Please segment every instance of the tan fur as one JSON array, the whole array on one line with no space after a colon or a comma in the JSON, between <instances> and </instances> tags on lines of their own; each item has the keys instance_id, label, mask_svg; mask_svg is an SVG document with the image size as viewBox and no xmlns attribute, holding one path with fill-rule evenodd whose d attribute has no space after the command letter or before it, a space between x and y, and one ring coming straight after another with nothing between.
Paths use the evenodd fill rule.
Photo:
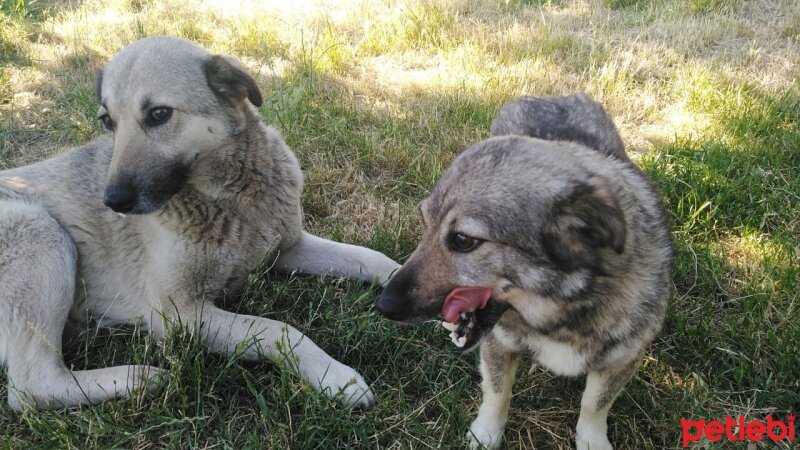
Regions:
<instances>
[{"instance_id":1,"label":"tan fur","mask_svg":"<svg viewBox=\"0 0 800 450\"><path fill-rule=\"evenodd\" d=\"M368 407L374 396L359 373L336 361L291 326L276 321L226 312L213 305L221 295L238 292L250 271L266 257L273 257L279 269L344 276L385 283L398 264L378 252L322 239L302 231L300 198L303 182L298 162L276 130L263 124L251 102L260 103L261 97L252 79L228 58L214 57L190 42L172 38L148 38L127 47L105 67L99 85L100 114L113 124L109 134L49 160L0 173L0 319L0 348L7 349L0 361L9 368L9 404L17 409L27 405L41 408L78 405L124 396L142 384L153 390L158 368L131 366L85 371L67 372L61 357L61 334L69 311L71 320L96 319L100 325L135 322L163 338L172 319L200 328L205 343L218 352L231 353L243 342L252 343L243 356L250 359L264 355L299 372L317 391L340 396L345 405ZM171 107L169 120L153 126L148 116L156 107ZM42 284L42 278L57 277L53 284ZM82 288L73 294L76 279ZM36 286L14 291L13 286ZM14 345L20 338L27 346Z\"/></svg>"}]
</instances>

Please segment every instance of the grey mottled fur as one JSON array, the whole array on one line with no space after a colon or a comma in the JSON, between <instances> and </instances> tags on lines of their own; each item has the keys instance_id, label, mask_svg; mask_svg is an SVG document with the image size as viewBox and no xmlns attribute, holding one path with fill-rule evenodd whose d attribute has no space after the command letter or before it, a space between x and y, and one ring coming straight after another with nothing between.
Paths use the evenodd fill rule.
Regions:
<instances>
[{"instance_id":1,"label":"grey mottled fur","mask_svg":"<svg viewBox=\"0 0 800 450\"><path fill-rule=\"evenodd\" d=\"M162 338L171 319L200 328L204 342L216 352L231 353L243 342L252 343L243 356L251 360L264 354L281 365L296 369L312 387L331 396L340 393L346 405L369 406L374 395L358 372L334 360L295 328L273 320L230 313L216 307L212 301L241 288L249 272L266 257L276 258L276 268L385 281L399 265L378 252L322 239L302 231L300 198L303 180L298 162L277 131L263 124L254 105L261 104L261 95L252 79L232 57L213 56L189 41L156 36L131 44L108 63L98 81L99 116L106 116L113 131L85 145L36 164L0 172L0 362L8 368L9 403L13 408L73 406L126 396L137 387L155 388L160 370L150 366L124 366L86 371L68 371L61 357L62 331L68 318L77 322L92 316L100 324L137 323ZM104 205L121 192L134 193L125 216ZM150 116L156 107L173 108L168 121L154 125Z\"/></svg>"},{"instance_id":2,"label":"grey mottled fur","mask_svg":"<svg viewBox=\"0 0 800 450\"><path fill-rule=\"evenodd\" d=\"M419 208L426 226L418 248L387 286L378 303L378 309L397 321L417 322L435 317L442 309L444 298L456 286L491 286L492 297L486 308L475 313L484 339L468 343L467 347L480 342L483 403L468 435L471 447L497 448L500 444L511 398L511 390L520 352L530 352L538 363L558 375L588 375L575 439L578 449L609 450L606 420L611 403L639 366L644 351L661 327L671 291L673 248L666 214L659 195L645 175L626 157L614 125L603 109L584 95L545 99L521 98L503 107L492 125L492 137L468 148L454 161ZM452 243L455 232L479 239L482 243L469 252L458 252Z\"/></svg>"},{"instance_id":3,"label":"grey mottled fur","mask_svg":"<svg viewBox=\"0 0 800 450\"><path fill-rule=\"evenodd\" d=\"M575 142L625 161L629 161L622 141L610 117L602 106L584 94L577 94L568 96L542 98L525 96L514 100L503 106L498 112L490 128L490 136L521 135L556 141L568 141Z\"/></svg>"}]
</instances>

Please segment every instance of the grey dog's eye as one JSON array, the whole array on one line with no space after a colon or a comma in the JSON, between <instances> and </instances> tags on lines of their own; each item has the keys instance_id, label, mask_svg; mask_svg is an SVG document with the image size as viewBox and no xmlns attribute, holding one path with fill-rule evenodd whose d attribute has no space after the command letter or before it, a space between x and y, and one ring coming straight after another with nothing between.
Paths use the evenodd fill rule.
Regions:
<instances>
[{"instance_id":1,"label":"grey dog's eye","mask_svg":"<svg viewBox=\"0 0 800 450\"><path fill-rule=\"evenodd\" d=\"M172 108L166 107L160 106L162 107L155 107L150 110L147 116L147 120L146 121L148 125L153 126L162 124L169 120L173 112Z\"/></svg>"},{"instance_id":2,"label":"grey dog's eye","mask_svg":"<svg viewBox=\"0 0 800 450\"><path fill-rule=\"evenodd\" d=\"M466 235L462 233L452 233L449 237L449 244L451 249L458 252L462 252L466 253L471 251L478 247L483 241L483 240Z\"/></svg>"}]
</instances>

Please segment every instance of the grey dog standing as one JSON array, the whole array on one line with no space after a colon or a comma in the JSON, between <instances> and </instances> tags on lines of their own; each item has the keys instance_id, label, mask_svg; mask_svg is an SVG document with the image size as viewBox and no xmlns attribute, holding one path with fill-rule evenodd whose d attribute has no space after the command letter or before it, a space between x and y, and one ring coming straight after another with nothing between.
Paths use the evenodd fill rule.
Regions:
<instances>
[{"instance_id":1,"label":"grey dog standing","mask_svg":"<svg viewBox=\"0 0 800 450\"><path fill-rule=\"evenodd\" d=\"M530 352L538 363L554 373L568 376L587 375L575 437L578 450L604 450L612 448L607 436L607 416L612 402L640 365L645 350L662 326L672 288L673 246L663 203L652 182L628 159L614 124L600 105L583 95L549 98L522 97L506 105L498 113L491 127L491 138L473 145L459 155L420 206L425 229L418 248L385 288L377 306L388 318L413 323L436 317L457 289L486 289L485 307L466 307L453 327L464 350L480 344L483 401L468 434L471 447L498 448L507 420L512 387L521 352Z\"/></svg>"},{"instance_id":2,"label":"grey dog standing","mask_svg":"<svg viewBox=\"0 0 800 450\"><path fill-rule=\"evenodd\" d=\"M0 172L0 362L8 368L8 402L13 409L71 406L127 396L134 388L155 388L160 369L146 366L124 366L82 371L68 371L61 356L62 332L68 319L81 320L92 315L100 325L136 323L163 338L168 321L175 319L198 329L205 344L217 352L230 353L250 343L243 357L253 359L262 355L297 371L315 390L340 397L344 404L365 407L374 400L369 387L356 371L332 358L294 328L273 320L226 312L212 303L224 293L241 288L249 272L270 255L275 255L277 269L386 281L398 265L382 254L365 248L332 242L307 233L302 230L300 196L304 180L297 160L276 130L263 124L255 107L263 101L257 85L234 58L212 55L193 43L173 37L146 38L123 49L102 71L98 84L99 118L110 132L94 141L43 162Z\"/></svg>"}]
</instances>

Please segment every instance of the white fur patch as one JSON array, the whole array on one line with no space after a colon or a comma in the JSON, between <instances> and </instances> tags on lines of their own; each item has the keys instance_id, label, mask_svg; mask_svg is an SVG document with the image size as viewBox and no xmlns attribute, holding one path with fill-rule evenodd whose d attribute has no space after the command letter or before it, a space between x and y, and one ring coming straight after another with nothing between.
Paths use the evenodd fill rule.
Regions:
<instances>
[{"instance_id":1,"label":"white fur patch","mask_svg":"<svg viewBox=\"0 0 800 450\"><path fill-rule=\"evenodd\" d=\"M568 376L576 376L585 372L586 368L586 356L579 353L577 349L569 345L555 341L545 337L537 336L530 336L518 337L509 334L503 330L496 328L494 334L502 343L510 348L518 348L521 346L528 349L533 352L537 361L544 367L557 375Z\"/></svg>"},{"instance_id":2,"label":"white fur patch","mask_svg":"<svg viewBox=\"0 0 800 450\"><path fill-rule=\"evenodd\" d=\"M586 365L586 357L582 355L572 346L545 338L538 338L536 339L529 339L531 347L536 349L537 358L540 364L557 375L571 376L579 375L585 371Z\"/></svg>"}]
</instances>

